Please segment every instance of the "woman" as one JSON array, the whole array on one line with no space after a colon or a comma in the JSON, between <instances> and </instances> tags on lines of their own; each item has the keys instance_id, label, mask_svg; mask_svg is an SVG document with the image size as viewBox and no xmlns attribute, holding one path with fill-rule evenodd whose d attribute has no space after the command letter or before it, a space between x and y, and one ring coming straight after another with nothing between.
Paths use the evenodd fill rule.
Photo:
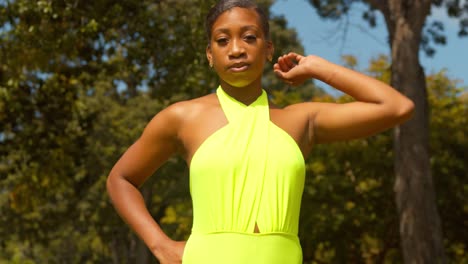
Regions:
<instances>
[{"instance_id":1,"label":"woman","mask_svg":"<svg viewBox=\"0 0 468 264\"><path fill-rule=\"evenodd\" d=\"M262 71L267 60L271 60L274 49L269 37L268 21L263 12L250 0L226 0L218 3L207 16L207 34L209 43L206 49L208 61L220 78L220 85L214 94L174 104L157 114L149 123L141 136L124 154L112 169L107 182L108 191L117 211L146 244L161 263L235 263L302 263L302 253L297 235L299 212L305 172L304 161L315 144L366 137L390 128L410 118L414 104L394 89L377 80L329 62L316 56L307 56L291 53L279 57L273 68L278 78L291 85L298 85L310 78L318 79L353 97L355 102L344 104L309 102L279 108L270 104L261 86ZM171 156L177 153L182 154L190 168L190 189L193 201L194 219L192 233L187 243L174 241L165 235L146 208L138 187Z\"/></svg>"}]
</instances>

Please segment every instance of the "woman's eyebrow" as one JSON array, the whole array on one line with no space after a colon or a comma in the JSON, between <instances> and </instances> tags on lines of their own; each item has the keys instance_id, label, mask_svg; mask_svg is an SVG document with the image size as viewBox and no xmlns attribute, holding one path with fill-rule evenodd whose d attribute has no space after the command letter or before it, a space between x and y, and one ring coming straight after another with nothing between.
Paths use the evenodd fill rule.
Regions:
<instances>
[{"instance_id":1,"label":"woman's eyebrow","mask_svg":"<svg viewBox=\"0 0 468 264\"><path fill-rule=\"evenodd\" d=\"M226 33L226 34L230 33L230 30L227 28L219 28L215 30L214 29L213 34L220 33Z\"/></svg>"},{"instance_id":2,"label":"woman's eyebrow","mask_svg":"<svg viewBox=\"0 0 468 264\"><path fill-rule=\"evenodd\" d=\"M241 27L241 31L253 30L258 31L259 28L257 26L253 25L246 25ZM225 33L227 34L231 32L232 31L228 28L218 28L213 31L213 34L220 33Z\"/></svg>"},{"instance_id":3,"label":"woman's eyebrow","mask_svg":"<svg viewBox=\"0 0 468 264\"><path fill-rule=\"evenodd\" d=\"M259 28L257 26L253 25L248 25L241 27L242 32L243 31L252 30L258 30Z\"/></svg>"}]
</instances>

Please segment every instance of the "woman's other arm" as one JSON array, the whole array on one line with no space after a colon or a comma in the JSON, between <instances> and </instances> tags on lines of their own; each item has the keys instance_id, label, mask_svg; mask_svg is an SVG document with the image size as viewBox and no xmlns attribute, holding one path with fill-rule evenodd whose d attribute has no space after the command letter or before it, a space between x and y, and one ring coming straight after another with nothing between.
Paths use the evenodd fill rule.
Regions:
<instances>
[{"instance_id":1,"label":"woman's other arm","mask_svg":"<svg viewBox=\"0 0 468 264\"><path fill-rule=\"evenodd\" d=\"M161 263L181 263L181 258L184 248L185 242L177 242L172 240L164 233L148 211L141 193L138 188L142 185L145 180L149 177L171 156L177 152L179 145L178 133L181 123L181 109L175 104L157 114L149 123L144 130L141 136L122 156L114 166L109 175L107 181L107 189L114 206L119 214L130 227L135 231Z\"/></svg>"},{"instance_id":2,"label":"woman's other arm","mask_svg":"<svg viewBox=\"0 0 468 264\"><path fill-rule=\"evenodd\" d=\"M313 143L322 143L366 137L393 127L407 120L411 117L414 107L413 102L390 86L378 80L344 67L334 64L316 56L303 56L294 53L290 53L279 58L274 67L276 75L287 83L293 85L298 85L310 78L318 79L339 90L353 97L357 101L343 104L323 103L318 102L301 104L297 106L304 109L310 113L311 131Z\"/></svg>"}]
</instances>

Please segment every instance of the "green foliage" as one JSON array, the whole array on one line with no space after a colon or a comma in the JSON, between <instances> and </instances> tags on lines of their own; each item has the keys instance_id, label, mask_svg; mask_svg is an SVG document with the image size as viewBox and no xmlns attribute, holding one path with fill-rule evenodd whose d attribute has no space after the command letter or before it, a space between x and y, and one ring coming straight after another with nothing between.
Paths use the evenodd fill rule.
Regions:
<instances>
[{"instance_id":1,"label":"green foliage","mask_svg":"<svg viewBox=\"0 0 468 264\"><path fill-rule=\"evenodd\" d=\"M300 234L305 263L402 263L400 248L397 211L394 202L393 184L394 179L393 164L392 133L388 131L369 138L340 143L316 146L307 162L307 178L302 207ZM432 169L437 188L438 203L445 236L445 246L451 263L465 263L467 259L467 235L465 231L467 224L467 189L466 180L467 175L466 160L468 145L465 137L467 128L467 100L463 95L467 88L457 87L457 82L449 79L443 71L427 76L429 96L431 108L431 135ZM387 56L380 56L372 60L368 69L368 74L384 81L389 81L389 65ZM346 102L351 99L347 96L335 99L338 102ZM314 98L314 100L331 101L330 97ZM348 56L345 61L351 61Z\"/></svg>"},{"instance_id":2,"label":"green foliage","mask_svg":"<svg viewBox=\"0 0 468 264\"><path fill-rule=\"evenodd\" d=\"M391 143L391 134L387 132L367 139L316 147L308 163L308 176L303 201L304 205L302 215L301 236L306 260L312 260L329 263L338 263L359 262L374 263L393 258L393 252L398 250L398 220L394 204L392 187L393 179L393 159ZM333 251L333 257L326 261L314 256L326 254Z\"/></svg>"},{"instance_id":3,"label":"green foliage","mask_svg":"<svg viewBox=\"0 0 468 264\"><path fill-rule=\"evenodd\" d=\"M208 68L204 52L206 44L203 23L205 13L214 0L119 1L107 0L87 1L17 0L0 2L0 263L155 263L154 259L139 240L116 214L105 192L105 180L110 169L127 147L137 139L147 122L159 111L173 102L196 97L211 92L217 85L216 75ZM387 132L367 139L325 146L317 146L307 164L308 177L304 195L300 234L306 261L310 263L385 262L392 263L400 261L396 211L393 204L391 135ZM446 238L446 246L453 263L467 261L466 221L467 217L466 154L466 93L441 71L429 77L433 126L431 144L434 157L432 162ZM173 239L185 239L190 231L192 214L189 194L187 165L180 158L174 157L143 185L142 193L153 216ZM325 101L349 101L349 97L336 99L325 94L312 83L296 88L285 86L272 76L271 65L267 65L263 81L278 106L311 99ZM287 21L282 17L271 17L272 40L275 44L275 57L290 51L303 52L295 32L287 27ZM387 81L389 65L386 57L377 57L369 67L369 74ZM348 56L348 63L358 66L356 59ZM260 3L269 7L272 1L266 0Z\"/></svg>"},{"instance_id":4,"label":"green foliage","mask_svg":"<svg viewBox=\"0 0 468 264\"><path fill-rule=\"evenodd\" d=\"M215 74L209 69L205 56L206 39L204 29L204 16L215 0L116 1L112 0L83 1L27 0L0 1L0 238L0 263L152 263L156 261L142 243L116 214L105 192L105 181L108 173L121 154L136 140L149 120L159 111L173 102L197 97L211 92L218 84ZM188 170L182 159L174 157L142 186L142 193L153 216L174 239L185 239L190 232L192 215L188 187ZM272 38L283 46L276 46L276 55L291 50L302 52L302 48L294 31L287 28L286 19L271 17ZM265 70L265 85L273 90L282 89L282 85L274 79L270 64ZM265 0L260 3L268 8L272 1Z\"/></svg>"},{"instance_id":5,"label":"green foliage","mask_svg":"<svg viewBox=\"0 0 468 264\"><path fill-rule=\"evenodd\" d=\"M431 107L430 112L431 119L430 128L432 132L430 140L432 157L431 162L432 171L436 188L438 208L441 215L444 234L444 241L447 253L454 263L468 263L468 240L468 184L466 180L468 176L468 166L466 157L468 157L468 141L466 137L468 133L468 102L463 95L467 93L466 87L459 87L456 80L449 79L444 70L428 76L428 96Z\"/></svg>"}]
</instances>

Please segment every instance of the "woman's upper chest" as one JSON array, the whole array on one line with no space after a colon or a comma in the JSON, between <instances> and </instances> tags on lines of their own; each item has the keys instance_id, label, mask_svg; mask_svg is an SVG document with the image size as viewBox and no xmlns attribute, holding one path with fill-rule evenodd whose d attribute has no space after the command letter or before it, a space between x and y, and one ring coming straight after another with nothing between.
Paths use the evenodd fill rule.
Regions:
<instances>
[{"instance_id":1,"label":"woman's upper chest","mask_svg":"<svg viewBox=\"0 0 468 264\"><path fill-rule=\"evenodd\" d=\"M212 104L207 105L193 109L188 115L180 132L179 136L183 146L187 162L189 165L193 156L203 143L218 131L222 129L229 124L229 121L220 105ZM305 158L309 152L311 147L310 141L310 123L307 113L301 111L286 109L275 108L269 107L269 120L271 124L282 130L295 141Z\"/></svg>"}]
</instances>

